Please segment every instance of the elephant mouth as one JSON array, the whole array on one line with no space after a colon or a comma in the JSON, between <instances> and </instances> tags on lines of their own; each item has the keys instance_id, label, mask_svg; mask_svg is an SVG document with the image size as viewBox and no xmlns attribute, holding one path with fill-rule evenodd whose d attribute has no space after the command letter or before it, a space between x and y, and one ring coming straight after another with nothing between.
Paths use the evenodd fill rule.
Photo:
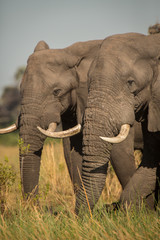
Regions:
<instances>
[{"instance_id":1,"label":"elephant mouth","mask_svg":"<svg viewBox=\"0 0 160 240\"><path fill-rule=\"evenodd\" d=\"M121 127L119 134L115 137L110 137L112 138L106 137L102 137L100 136L101 139L107 142L112 143L120 143L124 141L127 137L129 133L130 129L130 125L128 124L123 124Z\"/></svg>"}]
</instances>

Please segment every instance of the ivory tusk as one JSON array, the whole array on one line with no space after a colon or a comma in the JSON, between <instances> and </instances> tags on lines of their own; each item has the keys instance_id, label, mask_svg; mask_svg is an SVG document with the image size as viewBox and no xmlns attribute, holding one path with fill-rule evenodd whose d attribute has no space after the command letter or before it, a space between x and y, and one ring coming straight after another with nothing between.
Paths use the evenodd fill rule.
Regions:
<instances>
[{"instance_id":1,"label":"ivory tusk","mask_svg":"<svg viewBox=\"0 0 160 240\"><path fill-rule=\"evenodd\" d=\"M17 124L13 124L8 127L0 129L0 134L3 134L10 133L18 129L19 128L15 125Z\"/></svg>"},{"instance_id":2,"label":"ivory tusk","mask_svg":"<svg viewBox=\"0 0 160 240\"><path fill-rule=\"evenodd\" d=\"M48 137L57 138L62 138L69 137L75 135L79 133L81 129L81 125L79 124L74 127L64 131L56 132L52 132L48 129L49 130L45 130L38 126L37 125L38 130L46 136Z\"/></svg>"},{"instance_id":3,"label":"ivory tusk","mask_svg":"<svg viewBox=\"0 0 160 240\"><path fill-rule=\"evenodd\" d=\"M48 128L47 131L54 132L56 130L57 126L57 124L53 122L54 123L50 123Z\"/></svg>"},{"instance_id":4,"label":"ivory tusk","mask_svg":"<svg viewBox=\"0 0 160 240\"><path fill-rule=\"evenodd\" d=\"M115 137L110 137L112 138L106 137L102 137L100 136L101 139L108 142L113 143L119 143L123 141L127 138L128 134L129 134L130 126L129 124L124 124L121 126L120 133Z\"/></svg>"}]
</instances>

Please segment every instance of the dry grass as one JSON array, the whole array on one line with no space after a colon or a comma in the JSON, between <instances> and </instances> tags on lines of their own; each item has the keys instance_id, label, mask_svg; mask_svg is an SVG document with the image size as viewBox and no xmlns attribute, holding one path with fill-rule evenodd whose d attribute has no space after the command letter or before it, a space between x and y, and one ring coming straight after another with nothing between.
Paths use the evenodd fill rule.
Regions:
<instances>
[{"instance_id":1,"label":"dry grass","mask_svg":"<svg viewBox=\"0 0 160 240\"><path fill-rule=\"evenodd\" d=\"M64 157L62 144L60 144L55 142L50 144L49 144L44 147L42 155L41 170L40 175L40 199L43 206L44 202L46 202L51 206L57 208L64 204L69 204L68 208L73 209L74 203L74 195L72 186L71 182L65 161Z\"/></svg>"},{"instance_id":2,"label":"dry grass","mask_svg":"<svg viewBox=\"0 0 160 240\"><path fill-rule=\"evenodd\" d=\"M106 185L100 200L98 209L94 212L92 220L87 214L83 219L77 219L74 214L74 203L75 199L71 183L64 158L62 144L55 142L45 145L42 157L40 177L40 195L39 200L41 208L31 207L29 203L24 203L21 196L19 173L18 151L18 147L4 147L0 146L0 162L3 162L4 157L7 156L9 160L9 164L12 165L17 175L15 184L7 190L6 195L5 211L0 216L0 239L9 240L19 239L28 240L37 239L35 240L72 239L83 239L87 240L94 239L94 240L103 239L111 240L118 239L159 239L160 231L160 222L157 213L151 212L147 212L145 209L140 212L133 211L129 212L118 211L109 213L107 213L103 207L104 203L118 200L121 192L121 187L117 179L111 166L110 166L106 181ZM138 163L140 156L140 152L135 152L136 163Z\"/></svg>"},{"instance_id":3,"label":"dry grass","mask_svg":"<svg viewBox=\"0 0 160 240\"><path fill-rule=\"evenodd\" d=\"M42 160L40 180L40 192L42 192L44 197L45 195L45 190L46 192L46 198L47 202L49 202L51 198L51 205L57 205L57 198L58 200L60 195L61 197L61 201L64 203L68 202L70 210L74 211L74 201L75 199L73 191L72 186L68 172L64 158L62 145L60 144L56 144L46 145L43 151ZM108 173L107 175L105 188L104 188L100 201L105 202L108 204L114 202L114 201L118 201L122 190L121 186L117 178L111 165L109 165Z\"/></svg>"},{"instance_id":4,"label":"dry grass","mask_svg":"<svg viewBox=\"0 0 160 240\"><path fill-rule=\"evenodd\" d=\"M70 210L74 211L74 195L71 182L65 161L64 159L63 148L61 143L54 142L45 145L42 154L39 186L40 198L40 202L43 206L47 201L47 204L53 207L58 205L59 206L64 203L69 205ZM13 171L15 171L17 176L16 180L16 184L12 188L12 192L11 190L7 192L7 200L6 204L7 208L13 208L16 204L17 198L21 198L21 192L19 170L19 159L18 154L19 152L18 147L10 147L0 146L0 163L7 157L9 160L9 164L13 167ZM118 201L122 190L121 186L117 178L111 165L109 163L108 175L107 173L106 184L100 200L108 204ZM138 164L142 154L138 151L136 151L135 154L136 163ZM14 196L16 191L16 197Z\"/></svg>"}]
</instances>

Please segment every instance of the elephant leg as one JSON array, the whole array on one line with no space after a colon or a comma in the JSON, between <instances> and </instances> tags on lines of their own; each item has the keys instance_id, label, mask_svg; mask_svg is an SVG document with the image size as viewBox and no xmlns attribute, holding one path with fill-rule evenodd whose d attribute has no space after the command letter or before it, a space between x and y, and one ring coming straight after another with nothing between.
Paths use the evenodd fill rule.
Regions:
<instances>
[{"instance_id":1,"label":"elephant leg","mask_svg":"<svg viewBox=\"0 0 160 240\"><path fill-rule=\"evenodd\" d=\"M160 197L160 162L157 169L157 179L156 183L155 198L156 202L155 203L155 207L157 207Z\"/></svg>"},{"instance_id":2,"label":"elephant leg","mask_svg":"<svg viewBox=\"0 0 160 240\"><path fill-rule=\"evenodd\" d=\"M137 205L143 200L145 201L147 207L151 208L149 209L154 209L155 197L155 193L157 174L157 170L160 157L159 141L160 139L159 132L158 134L156 133L148 132L147 127L147 122L144 122L142 125L144 140L144 147L143 158L139 168L136 171L124 189L121 196L121 200L124 204L127 203L127 205L133 203Z\"/></svg>"},{"instance_id":3,"label":"elephant leg","mask_svg":"<svg viewBox=\"0 0 160 240\"><path fill-rule=\"evenodd\" d=\"M141 166L132 177L129 182L126 186L122 193L120 201L124 204L126 204L129 206L130 204L134 204L138 206L140 202L144 199L146 204L150 209L154 209L154 201L153 192L155 191L156 175L156 168L149 168Z\"/></svg>"},{"instance_id":4,"label":"elephant leg","mask_svg":"<svg viewBox=\"0 0 160 240\"><path fill-rule=\"evenodd\" d=\"M121 184L123 189L124 189L126 185L129 181L133 174L135 173L136 169L134 154L134 127L132 127L128 136L126 140L121 143L113 145L111 153L111 163L119 180Z\"/></svg>"},{"instance_id":5,"label":"elephant leg","mask_svg":"<svg viewBox=\"0 0 160 240\"><path fill-rule=\"evenodd\" d=\"M71 155L72 169L73 169L72 173L73 178L74 192L76 192L80 187L81 183L82 167L82 156L78 153L80 152L77 152L74 150L71 151Z\"/></svg>"},{"instance_id":6,"label":"elephant leg","mask_svg":"<svg viewBox=\"0 0 160 240\"><path fill-rule=\"evenodd\" d=\"M143 152L144 145L143 141L143 138L142 127L140 122L135 121L134 126L134 149L139 150L141 150L142 154Z\"/></svg>"},{"instance_id":7,"label":"elephant leg","mask_svg":"<svg viewBox=\"0 0 160 240\"><path fill-rule=\"evenodd\" d=\"M75 148L71 146L71 142L69 138L67 138L63 139L64 154L65 158L69 173L73 186L74 190L75 193L80 187L81 183L82 165L82 156L79 151Z\"/></svg>"}]
</instances>

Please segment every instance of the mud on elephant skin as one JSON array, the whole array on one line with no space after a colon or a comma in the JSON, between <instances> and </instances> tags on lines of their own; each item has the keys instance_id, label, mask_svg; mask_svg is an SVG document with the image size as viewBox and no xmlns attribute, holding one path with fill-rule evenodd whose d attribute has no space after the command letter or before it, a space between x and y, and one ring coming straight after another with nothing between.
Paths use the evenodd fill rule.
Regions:
<instances>
[{"instance_id":1,"label":"mud on elephant skin","mask_svg":"<svg viewBox=\"0 0 160 240\"><path fill-rule=\"evenodd\" d=\"M142 123L143 127L144 145L144 155L141 165L133 175L124 188L121 198L122 202L129 204L134 201L138 202L139 198L145 199L151 209L154 207L154 202L150 196L155 189L156 181L156 172L158 165L160 153L159 147L160 143L158 135L160 130L160 77L159 73L160 53L160 34L147 36L136 33L122 34L116 35L106 38L102 43L99 51L89 70L89 93L85 112L83 130L83 151L82 178L83 184L78 192L76 196L76 206L75 210L78 215L81 208L86 209L89 205L92 210L100 196L104 186L106 178L106 167L107 163L110 159L112 144L101 139L100 136L105 137L109 137L112 142L124 124L132 127L135 120L135 118ZM152 139L154 144L149 145Z\"/></svg>"}]
</instances>

